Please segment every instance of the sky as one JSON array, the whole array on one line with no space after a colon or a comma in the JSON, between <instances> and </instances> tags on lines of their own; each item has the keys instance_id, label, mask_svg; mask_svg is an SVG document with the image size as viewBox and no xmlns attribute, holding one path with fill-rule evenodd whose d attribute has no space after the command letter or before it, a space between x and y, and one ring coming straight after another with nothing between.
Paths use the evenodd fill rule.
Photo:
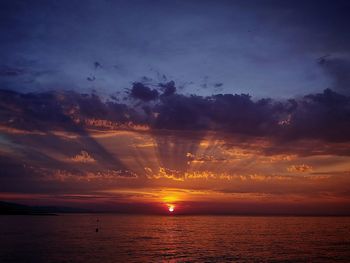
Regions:
<instances>
[{"instance_id":1,"label":"sky","mask_svg":"<svg viewBox=\"0 0 350 263\"><path fill-rule=\"evenodd\" d=\"M248 0L218 1L114 1L110 0L94 1L34 1L4 0L0 5L0 200L36 205L50 205L78 207L99 211L142 213L167 213L170 206L175 207L174 213L183 214L350 214L350 30L350 2L339 0L301 1Z\"/></svg>"}]
</instances>

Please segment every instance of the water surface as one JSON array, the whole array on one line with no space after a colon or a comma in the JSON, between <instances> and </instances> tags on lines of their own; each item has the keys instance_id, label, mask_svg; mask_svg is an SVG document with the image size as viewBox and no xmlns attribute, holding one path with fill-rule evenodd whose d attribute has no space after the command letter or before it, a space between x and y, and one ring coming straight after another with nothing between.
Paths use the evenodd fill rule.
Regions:
<instances>
[{"instance_id":1,"label":"water surface","mask_svg":"<svg viewBox=\"0 0 350 263\"><path fill-rule=\"evenodd\" d=\"M57 216L0 216L0 262L163 262L306 262L350 262L350 217L249 217L227 216L151 216L129 215L83 214L65 214ZM99 223L99 232L94 231Z\"/></svg>"}]
</instances>

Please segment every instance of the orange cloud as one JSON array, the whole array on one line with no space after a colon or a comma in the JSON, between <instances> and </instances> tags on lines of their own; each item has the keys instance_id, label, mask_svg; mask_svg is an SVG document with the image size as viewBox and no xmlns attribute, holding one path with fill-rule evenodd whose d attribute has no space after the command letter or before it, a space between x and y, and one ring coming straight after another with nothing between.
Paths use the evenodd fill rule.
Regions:
<instances>
[{"instance_id":1,"label":"orange cloud","mask_svg":"<svg viewBox=\"0 0 350 263\"><path fill-rule=\"evenodd\" d=\"M292 165L287 168L287 171L292 172L303 173L312 172L313 170L314 169L310 166L305 164L300 164L302 165Z\"/></svg>"}]
</instances>

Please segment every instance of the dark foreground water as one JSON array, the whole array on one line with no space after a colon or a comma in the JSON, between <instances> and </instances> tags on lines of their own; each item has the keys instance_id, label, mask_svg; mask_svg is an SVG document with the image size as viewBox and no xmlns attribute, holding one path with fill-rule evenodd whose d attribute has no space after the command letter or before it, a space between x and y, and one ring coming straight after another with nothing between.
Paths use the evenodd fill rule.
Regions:
<instances>
[{"instance_id":1,"label":"dark foreground water","mask_svg":"<svg viewBox=\"0 0 350 263\"><path fill-rule=\"evenodd\" d=\"M129 215L93 215L89 214L79 215L45 216L0 216L0 262L170 262L346 262L350 262L350 218L342 217L246 217L224 216L151 216ZM100 225L99 232L95 232L97 217Z\"/></svg>"}]
</instances>

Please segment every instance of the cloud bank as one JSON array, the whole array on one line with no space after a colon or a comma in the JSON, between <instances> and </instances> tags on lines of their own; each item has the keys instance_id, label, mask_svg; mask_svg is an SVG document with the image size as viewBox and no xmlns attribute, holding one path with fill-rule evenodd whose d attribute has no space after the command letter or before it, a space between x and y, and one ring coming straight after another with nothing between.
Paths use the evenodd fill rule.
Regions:
<instances>
[{"instance_id":1,"label":"cloud bank","mask_svg":"<svg viewBox=\"0 0 350 263\"><path fill-rule=\"evenodd\" d=\"M111 130L124 127L129 129L140 127L154 131L161 130L190 131L214 131L251 136L267 137L284 141L291 141L299 139L318 139L328 142L346 142L350 140L350 97L328 89L316 94L311 94L298 98L280 101L269 98L254 100L247 94L219 94L205 97L194 95L184 95L176 94L174 83L170 82L153 89L141 83L135 83L127 96L127 101L122 103L104 99L95 94L83 94L72 91L60 91L22 94L14 91L0 90L1 127L9 129L18 129L26 131L43 131L62 130L82 133L89 128L94 128L104 130Z\"/></svg>"}]
</instances>

